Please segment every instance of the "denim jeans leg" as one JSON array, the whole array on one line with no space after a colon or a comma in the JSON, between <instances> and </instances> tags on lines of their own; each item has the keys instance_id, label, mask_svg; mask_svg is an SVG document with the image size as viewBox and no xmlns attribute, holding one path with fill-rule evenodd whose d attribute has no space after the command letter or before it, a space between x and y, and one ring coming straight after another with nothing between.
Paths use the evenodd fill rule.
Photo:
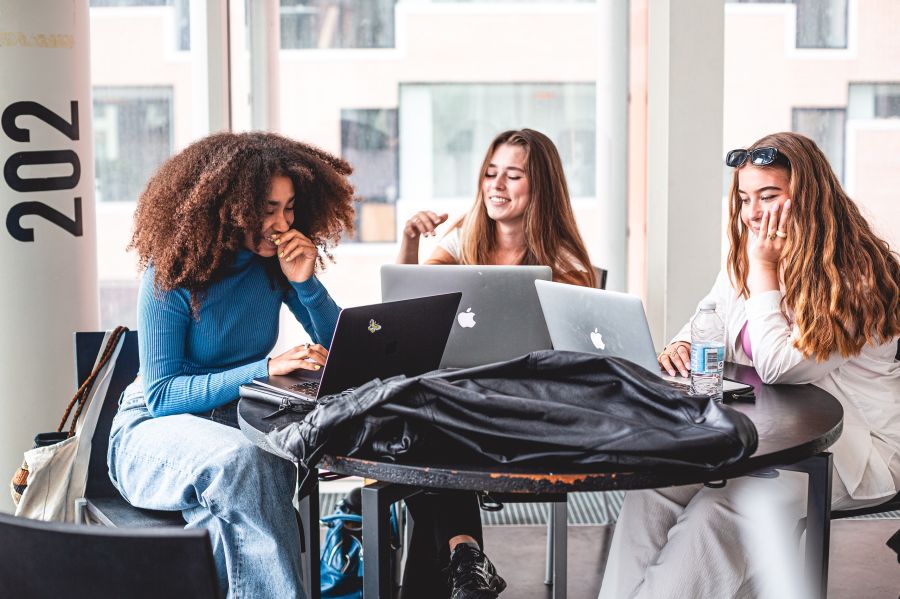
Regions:
<instances>
[{"instance_id":1,"label":"denim jeans leg","mask_svg":"<svg viewBox=\"0 0 900 599\"><path fill-rule=\"evenodd\" d=\"M189 528L205 528L210 533L220 584L230 597L303 597L301 578L300 541L292 501L296 483L296 467L292 463L265 452L248 441L239 430L197 416L181 415L154 418L137 402L123 398L123 404L113 423L109 454L110 475L114 484L132 505L149 509L182 511Z\"/></svg>"}]
</instances>

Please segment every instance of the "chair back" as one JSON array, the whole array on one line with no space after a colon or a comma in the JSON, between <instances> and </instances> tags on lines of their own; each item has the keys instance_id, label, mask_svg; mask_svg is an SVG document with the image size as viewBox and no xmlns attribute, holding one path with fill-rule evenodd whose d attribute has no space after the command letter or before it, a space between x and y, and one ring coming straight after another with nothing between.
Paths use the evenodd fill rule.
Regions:
<instances>
[{"instance_id":1,"label":"chair back","mask_svg":"<svg viewBox=\"0 0 900 599\"><path fill-rule=\"evenodd\" d=\"M118 400L125 387L134 380L138 372L138 341L137 332L128 330L118 357L92 439L85 497L92 498L119 496L119 492L113 486L109 479L107 461L107 452L112 421L118 409ZM76 388L89 376L100 351L104 336L104 332L77 332L74 336L76 367Z\"/></svg>"},{"instance_id":2,"label":"chair back","mask_svg":"<svg viewBox=\"0 0 900 599\"><path fill-rule=\"evenodd\" d=\"M105 599L128 597L133 599L165 597L218 598L219 591L211 545L207 531L200 529L161 528L143 529L111 528L31 520L0 513L0 597L53 597Z\"/></svg>"},{"instance_id":3,"label":"chair back","mask_svg":"<svg viewBox=\"0 0 900 599\"><path fill-rule=\"evenodd\" d=\"M607 270L596 266L593 266L596 275L597 283L597 288L602 290L606 288L606 284L608 272Z\"/></svg>"}]
</instances>

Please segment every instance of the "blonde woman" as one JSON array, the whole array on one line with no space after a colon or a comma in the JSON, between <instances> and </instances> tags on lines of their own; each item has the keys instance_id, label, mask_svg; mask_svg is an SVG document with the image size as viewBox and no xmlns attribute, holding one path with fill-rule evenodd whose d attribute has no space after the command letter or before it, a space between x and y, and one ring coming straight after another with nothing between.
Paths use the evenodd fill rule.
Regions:
<instances>
[{"instance_id":1,"label":"blonde woman","mask_svg":"<svg viewBox=\"0 0 900 599\"><path fill-rule=\"evenodd\" d=\"M730 243L727 270L721 272L707 298L715 301L727 327L727 360L754 366L764 383L812 384L832 394L844 408L843 434L831 449L834 456L832 508L844 509L879 504L900 490L900 363L895 358L900 330L900 263L885 241L878 238L839 183L822 152L809 138L793 133L779 133L762 138L749 148L730 151L725 162L735 169L730 197L729 235ZM616 527L600 596L604 599L627 597L729 597L766 594L764 587L773 583L790 584L802 569L798 567L782 580L772 575L779 564L774 557L780 535L788 535L805 511L805 475L779 470L777 478L747 477L730 481L721 489L692 486L628 493ZM689 370L690 333L687 325L658 357L663 369L686 376ZM771 517L784 525L766 528ZM761 511L761 502L777 510ZM782 588L781 596L796 596Z\"/></svg>"},{"instance_id":2,"label":"blonde woman","mask_svg":"<svg viewBox=\"0 0 900 599\"><path fill-rule=\"evenodd\" d=\"M574 218L567 185L559 153L551 140L542 133L529 129L507 131L498 135L489 146L479 173L478 191L473 205L467 214L456 221L424 264L539 265L551 266L555 281L596 287L596 277ZM448 219L448 215L421 210L405 223L398 264L415 264L419 262L419 237L435 235L437 227Z\"/></svg>"}]
</instances>

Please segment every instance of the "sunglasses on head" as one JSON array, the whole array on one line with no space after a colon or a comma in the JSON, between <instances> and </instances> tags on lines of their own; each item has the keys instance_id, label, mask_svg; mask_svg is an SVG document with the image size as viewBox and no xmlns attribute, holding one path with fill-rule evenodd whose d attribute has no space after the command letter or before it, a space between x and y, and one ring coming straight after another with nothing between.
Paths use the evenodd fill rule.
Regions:
<instances>
[{"instance_id":1,"label":"sunglasses on head","mask_svg":"<svg viewBox=\"0 0 900 599\"><path fill-rule=\"evenodd\" d=\"M760 147L752 150L736 149L727 153L725 161L726 165L730 167L737 168L743 165L749 158L752 165L757 166L765 166L773 163L778 155L778 150L773 147Z\"/></svg>"}]
</instances>

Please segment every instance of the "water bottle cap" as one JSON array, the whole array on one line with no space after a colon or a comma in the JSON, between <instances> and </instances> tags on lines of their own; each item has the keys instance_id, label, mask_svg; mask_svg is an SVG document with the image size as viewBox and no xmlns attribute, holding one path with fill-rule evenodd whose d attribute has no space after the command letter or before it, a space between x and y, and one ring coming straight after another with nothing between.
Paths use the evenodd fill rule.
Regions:
<instances>
[{"instance_id":1,"label":"water bottle cap","mask_svg":"<svg viewBox=\"0 0 900 599\"><path fill-rule=\"evenodd\" d=\"M716 310L716 302L712 300L703 300L699 306L700 310Z\"/></svg>"}]
</instances>

